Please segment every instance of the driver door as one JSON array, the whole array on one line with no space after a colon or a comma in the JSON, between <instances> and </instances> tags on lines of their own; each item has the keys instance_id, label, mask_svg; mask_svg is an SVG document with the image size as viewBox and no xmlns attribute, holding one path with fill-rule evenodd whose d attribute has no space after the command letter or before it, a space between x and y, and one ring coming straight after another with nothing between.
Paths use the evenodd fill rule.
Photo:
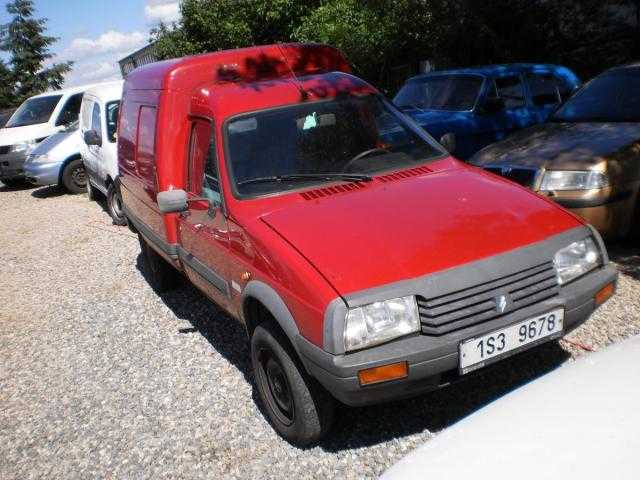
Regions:
<instances>
[{"instance_id":1,"label":"driver door","mask_svg":"<svg viewBox=\"0 0 640 480\"><path fill-rule=\"evenodd\" d=\"M180 214L180 259L190 280L218 304L225 308L229 308L229 249L229 236L227 220L223 212L220 184L218 175L217 160L213 123L200 118L192 120L189 148L187 195L191 199L188 210Z\"/></svg>"}]
</instances>

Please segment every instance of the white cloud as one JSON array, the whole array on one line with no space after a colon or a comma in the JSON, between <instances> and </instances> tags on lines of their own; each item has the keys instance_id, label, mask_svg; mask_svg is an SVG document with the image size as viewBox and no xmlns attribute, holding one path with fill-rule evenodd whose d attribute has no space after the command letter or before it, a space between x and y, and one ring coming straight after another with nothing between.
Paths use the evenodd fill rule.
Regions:
<instances>
[{"instance_id":1,"label":"white cloud","mask_svg":"<svg viewBox=\"0 0 640 480\"><path fill-rule=\"evenodd\" d=\"M138 31L130 32L123 32L112 30L102 34L95 38L81 37L75 38L71 42L54 61L73 61L72 71L68 73L65 79L65 86L72 86L112 80L121 78L118 60L147 44L148 36Z\"/></svg>"},{"instance_id":2,"label":"white cloud","mask_svg":"<svg viewBox=\"0 0 640 480\"><path fill-rule=\"evenodd\" d=\"M63 56L73 58L71 57L88 54L98 54L112 52L127 52L136 50L146 44L147 39L147 35L137 31L126 33L112 30L100 35L97 39L85 38L75 38L67 49L63 52Z\"/></svg>"},{"instance_id":3,"label":"white cloud","mask_svg":"<svg viewBox=\"0 0 640 480\"><path fill-rule=\"evenodd\" d=\"M102 82L112 80L116 80L121 78L120 70L117 61L110 61L91 62L75 65L70 73L65 77L65 85L67 87L86 84Z\"/></svg>"},{"instance_id":4,"label":"white cloud","mask_svg":"<svg viewBox=\"0 0 640 480\"><path fill-rule=\"evenodd\" d=\"M179 1L171 0L148 0L144 10L146 18L150 21L155 23L158 22L169 23L177 21L180 19Z\"/></svg>"}]
</instances>

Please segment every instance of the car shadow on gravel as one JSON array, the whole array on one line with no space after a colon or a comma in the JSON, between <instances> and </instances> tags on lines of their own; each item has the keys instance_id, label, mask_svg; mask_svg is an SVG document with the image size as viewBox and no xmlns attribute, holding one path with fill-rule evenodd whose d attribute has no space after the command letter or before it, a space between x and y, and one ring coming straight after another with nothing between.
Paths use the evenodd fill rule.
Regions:
<instances>
[{"instance_id":1,"label":"car shadow on gravel","mask_svg":"<svg viewBox=\"0 0 640 480\"><path fill-rule=\"evenodd\" d=\"M555 369L571 356L556 342L545 344L504 361L485 368L444 388L409 399L366 407L354 408L343 407L339 412L334 432L319 445L326 451L335 452L347 449L367 447L425 431L435 433L453 424L494 400L515 389Z\"/></svg>"},{"instance_id":2,"label":"car shadow on gravel","mask_svg":"<svg viewBox=\"0 0 640 480\"><path fill-rule=\"evenodd\" d=\"M640 243L637 238L632 240L620 241L619 242L611 243L607 245L608 252L611 260L616 263L620 272L636 280L640 280Z\"/></svg>"},{"instance_id":3,"label":"car shadow on gravel","mask_svg":"<svg viewBox=\"0 0 640 480\"><path fill-rule=\"evenodd\" d=\"M328 437L318 445L323 450L331 452L374 445L428 430L434 432L449 426L486 404L523 384L554 369L570 357L555 341L516 356L504 362L493 365L443 389L413 398L375 406L356 408L340 406L334 428ZM164 303L178 318L189 322L193 327L176 327L177 334L201 334L217 352L236 367L253 387L253 399L261 413L266 418L255 387L246 332L241 324L229 317L211 301L185 280L183 285L169 292L156 292ZM142 256L138 255L136 267L146 277Z\"/></svg>"},{"instance_id":4,"label":"car shadow on gravel","mask_svg":"<svg viewBox=\"0 0 640 480\"><path fill-rule=\"evenodd\" d=\"M44 199L62 196L68 193L63 187L57 185L51 185L35 189L31 194L32 197L39 199Z\"/></svg>"},{"instance_id":5,"label":"car shadow on gravel","mask_svg":"<svg viewBox=\"0 0 640 480\"><path fill-rule=\"evenodd\" d=\"M35 186L26 182L25 182L10 186L5 184L0 181L0 193L3 192L16 192L35 188Z\"/></svg>"}]
</instances>

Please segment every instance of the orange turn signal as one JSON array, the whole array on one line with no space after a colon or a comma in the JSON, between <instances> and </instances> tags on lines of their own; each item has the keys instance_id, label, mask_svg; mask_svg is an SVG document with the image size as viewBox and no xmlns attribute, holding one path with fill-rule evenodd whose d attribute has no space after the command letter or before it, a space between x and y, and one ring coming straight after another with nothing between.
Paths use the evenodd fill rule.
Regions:
<instances>
[{"instance_id":1,"label":"orange turn signal","mask_svg":"<svg viewBox=\"0 0 640 480\"><path fill-rule=\"evenodd\" d=\"M615 284L612 282L605 286L596 293L594 299L595 299L596 307L600 305L610 298L615 292Z\"/></svg>"},{"instance_id":2,"label":"orange turn signal","mask_svg":"<svg viewBox=\"0 0 640 480\"><path fill-rule=\"evenodd\" d=\"M359 371L358 373L359 381L361 386L374 384L408 377L408 366L407 362L396 363L372 368Z\"/></svg>"}]
</instances>

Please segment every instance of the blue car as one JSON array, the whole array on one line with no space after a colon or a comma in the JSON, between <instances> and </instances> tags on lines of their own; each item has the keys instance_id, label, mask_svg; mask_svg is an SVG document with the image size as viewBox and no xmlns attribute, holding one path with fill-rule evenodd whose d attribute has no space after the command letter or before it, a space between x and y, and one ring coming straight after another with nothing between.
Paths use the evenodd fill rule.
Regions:
<instances>
[{"instance_id":1,"label":"blue car","mask_svg":"<svg viewBox=\"0 0 640 480\"><path fill-rule=\"evenodd\" d=\"M566 67L542 64L506 64L432 72L416 76L407 80L394 99L394 103L448 149L452 154L461 159L466 159L484 147L500 140L517 130L544 122L552 112L580 86L580 79Z\"/></svg>"}]
</instances>

